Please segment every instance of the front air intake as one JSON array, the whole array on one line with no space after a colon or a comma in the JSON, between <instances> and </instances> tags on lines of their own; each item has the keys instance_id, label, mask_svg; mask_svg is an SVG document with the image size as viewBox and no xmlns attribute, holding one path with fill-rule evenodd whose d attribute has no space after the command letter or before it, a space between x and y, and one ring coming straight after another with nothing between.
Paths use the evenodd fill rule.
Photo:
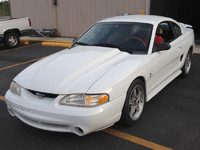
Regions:
<instances>
[{"instance_id":1,"label":"front air intake","mask_svg":"<svg viewBox=\"0 0 200 150\"><path fill-rule=\"evenodd\" d=\"M59 95L58 94L54 94L41 92L31 90L27 90L30 92L34 95L41 96L42 97L55 98Z\"/></svg>"}]
</instances>

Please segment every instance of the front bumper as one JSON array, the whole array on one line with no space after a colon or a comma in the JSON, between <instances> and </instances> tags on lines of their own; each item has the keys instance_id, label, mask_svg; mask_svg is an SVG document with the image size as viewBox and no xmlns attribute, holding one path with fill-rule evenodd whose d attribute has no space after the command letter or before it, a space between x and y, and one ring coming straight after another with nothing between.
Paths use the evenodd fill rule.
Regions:
<instances>
[{"instance_id":1,"label":"front bumper","mask_svg":"<svg viewBox=\"0 0 200 150\"><path fill-rule=\"evenodd\" d=\"M17 116L20 120L29 125L38 128L46 130L64 132L69 132L74 133L80 136L87 134L91 132L101 130L112 125L119 120L121 116L121 112L124 102L125 98L125 94L109 102L96 107L79 107L59 105L59 101L65 96L60 94L57 98L42 98L29 92L29 91L22 88L22 93L20 97L12 93L10 90L6 93L5 98L9 113L13 116Z\"/></svg>"}]
</instances>

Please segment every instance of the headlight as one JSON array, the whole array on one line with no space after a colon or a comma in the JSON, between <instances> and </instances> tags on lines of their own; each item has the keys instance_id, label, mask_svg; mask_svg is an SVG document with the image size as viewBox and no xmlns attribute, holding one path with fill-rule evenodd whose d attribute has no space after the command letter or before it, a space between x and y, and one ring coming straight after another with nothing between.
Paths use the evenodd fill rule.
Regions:
<instances>
[{"instance_id":1,"label":"headlight","mask_svg":"<svg viewBox=\"0 0 200 150\"><path fill-rule=\"evenodd\" d=\"M68 95L62 99L59 103L62 105L81 106L79 107L91 107L98 106L104 103L108 102L109 98L110 97L106 94L100 94L96 95L90 94L92 95L82 94L75 94L73 95Z\"/></svg>"},{"instance_id":2,"label":"headlight","mask_svg":"<svg viewBox=\"0 0 200 150\"><path fill-rule=\"evenodd\" d=\"M21 87L20 87L18 83L17 85L17 83L13 81L10 86L10 91L15 94L19 96L21 96Z\"/></svg>"}]
</instances>

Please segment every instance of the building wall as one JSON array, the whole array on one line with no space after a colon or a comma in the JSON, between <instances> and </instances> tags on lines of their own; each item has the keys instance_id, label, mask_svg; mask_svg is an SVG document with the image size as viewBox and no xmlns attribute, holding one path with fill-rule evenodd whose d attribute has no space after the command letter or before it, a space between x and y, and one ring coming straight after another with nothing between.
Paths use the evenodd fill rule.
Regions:
<instances>
[{"instance_id":1,"label":"building wall","mask_svg":"<svg viewBox=\"0 0 200 150\"><path fill-rule=\"evenodd\" d=\"M56 24L55 19L56 19L55 12L55 6L52 5L51 0L10 0L11 12L12 19L13 18L19 18L26 17L30 17L32 22L32 27L33 29L50 28L56 28Z\"/></svg>"},{"instance_id":2,"label":"building wall","mask_svg":"<svg viewBox=\"0 0 200 150\"><path fill-rule=\"evenodd\" d=\"M49 29L57 29L59 34L66 37L77 37L88 28L97 21L102 19L119 15L124 12L127 12L131 14L140 14L142 10L146 10L146 0L140 0L142 1L136 0L58 0L57 6L52 5L52 0L10 0L12 17L15 18L30 17L32 22L32 28L37 30L42 28Z\"/></svg>"}]
</instances>

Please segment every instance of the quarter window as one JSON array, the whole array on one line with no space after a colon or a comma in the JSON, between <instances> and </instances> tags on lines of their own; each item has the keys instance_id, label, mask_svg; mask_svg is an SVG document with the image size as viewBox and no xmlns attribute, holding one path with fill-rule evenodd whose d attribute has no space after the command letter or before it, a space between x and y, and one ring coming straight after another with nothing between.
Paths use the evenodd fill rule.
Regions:
<instances>
[{"instance_id":1,"label":"quarter window","mask_svg":"<svg viewBox=\"0 0 200 150\"><path fill-rule=\"evenodd\" d=\"M171 22L172 27L174 31L175 38L180 37L178 36L182 35L180 27L175 23L173 22Z\"/></svg>"}]
</instances>

